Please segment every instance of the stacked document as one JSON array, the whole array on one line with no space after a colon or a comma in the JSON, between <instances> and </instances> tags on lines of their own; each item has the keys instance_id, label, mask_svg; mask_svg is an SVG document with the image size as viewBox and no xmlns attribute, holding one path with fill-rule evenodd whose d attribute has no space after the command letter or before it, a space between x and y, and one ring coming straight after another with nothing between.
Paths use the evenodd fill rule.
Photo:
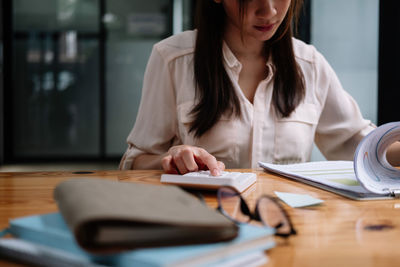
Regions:
<instances>
[{"instance_id":1,"label":"stacked document","mask_svg":"<svg viewBox=\"0 0 400 267\"><path fill-rule=\"evenodd\" d=\"M180 246L161 247L138 249L112 254L90 254L79 246L60 213L46 214L13 219L8 230L16 239L0 239L0 254L12 257L12 253L30 264L35 263L41 266L152 266L227 266L258 266L266 263L267 258L264 251L275 246L273 235L275 231L271 228L254 226L247 224L240 225L238 237L233 240L209 244L199 244ZM35 256L39 261L34 262Z\"/></svg>"},{"instance_id":2,"label":"stacked document","mask_svg":"<svg viewBox=\"0 0 400 267\"><path fill-rule=\"evenodd\" d=\"M276 173L341 195L353 199L359 200L382 199L387 199L394 198L400 194L400 170L390 165L386 159L386 152L389 146L400 139L400 122L393 122L378 127L363 139L358 146L354 157L354 161L324 161L285 165L281 165L259 162L259 165L268 171Z\"/></svg>"},{"instance_id":3,"label":"stacked document","mask_svg":"<svg viewBox=\"0 0 400 267\"><path fill-rule=\"evenodd\" d=\"M268 227L260 227L247 224L237 225L219 212L208 206L192 195L175 186L165 186L111 181L86 178L88 179L73 179L59 183L54 192L54 197L61 212L18 218L10 221L8 231L16 239L0 239L0 257L4 256L40 266L154 266L223 266L227 267L238 266L258 266L266 263L265 251L275 246L274 237L275 229Z\"/></svg>"}]
</instances>

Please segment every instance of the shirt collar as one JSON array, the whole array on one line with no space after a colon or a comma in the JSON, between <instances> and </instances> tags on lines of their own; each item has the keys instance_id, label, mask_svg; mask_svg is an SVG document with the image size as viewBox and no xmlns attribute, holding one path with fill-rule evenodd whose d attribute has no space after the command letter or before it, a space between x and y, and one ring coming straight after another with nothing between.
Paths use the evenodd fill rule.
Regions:
<instances>
[{"instance_id":1,"label":"shirt collar","mask_svg":"<svg viewBox=\"0 0 400 267\"><path fill-rule=\"evenodd\" d=\"M223 42L223 46L222 48L223 52L223 56L225 61L230 68L232 68L239 65L239 66L241 65L240 63L235 56L231 50L228 46L224 40Z\"/></svg>"},{"instance_id":2,"label":"shirt collar","mask_svg":"<svg viewBox=\"0 0 400 267\"><path fill-rule=\"evenodd\" d=\"M230 68L232 68L236 66L241 66L241 64L240 62L235 56L224 40L223 42L223 48L222 46L223 52L223 56L226 63ZM271 70L274 70L274 66L270 55L266 64Z\"/></svg>"}]
</instances>

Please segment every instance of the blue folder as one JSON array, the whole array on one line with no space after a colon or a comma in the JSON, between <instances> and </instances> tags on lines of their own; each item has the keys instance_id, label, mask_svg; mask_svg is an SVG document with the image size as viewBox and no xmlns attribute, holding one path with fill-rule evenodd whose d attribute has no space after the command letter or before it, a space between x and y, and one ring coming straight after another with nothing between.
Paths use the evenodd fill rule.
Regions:
<instances>
[{"instance_id":1,"label":"blue folder","mask_svg":"<svg viewBox=\"0 0 400 267\"><path fill-rule=\"evenodd\" d=\"M89 259L93 262L114 266L192 266L208 266L212 264L216 264L252 252L263 251L274 247L275 243L273 238L274 230L270 228L254 226L247 224L240 225L239 233L238 237L230 241L207 244L138 249L116 254L106 255L96 255L88 253L79 247L60 213L52 213L48 214L18 218L10 221L9 231L12 235L21 239L69 252Z\"/></svg>"}]
</instances>

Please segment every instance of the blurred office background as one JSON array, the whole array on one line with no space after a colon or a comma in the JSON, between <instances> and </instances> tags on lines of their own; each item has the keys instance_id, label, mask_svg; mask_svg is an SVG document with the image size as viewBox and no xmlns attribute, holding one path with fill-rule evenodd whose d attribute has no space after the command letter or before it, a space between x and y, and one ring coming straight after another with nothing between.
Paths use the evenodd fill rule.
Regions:
<instances>
[{"instance_id":1,"label":"blurred office background","mask_svg":"<svg viewBox=\"0 0 400 267\"><path fill-rule=\"evenodd\" d=\"M4 91L4 114L7 119L4 124L4 132L6 143L2 147L5 162L17 163L67 161L81 162L85 161L114 162L115 168L126 146L125 140L134 123L141 95L141 86L145 68L153 44L171 35L193 27L192 12L192 0L152 0L148 1L120 0L13 0L3 4L3 14L10 13L5 17L9 39L3 39L9 53L7 74L11 76L4 81L7 87Z\"/></svg>"},{"instance_id":2,"label":"blurred office background","mask_svg":"<svg viewBox=\"0 0 400 267\"><path fill-rule=\"evenodd\" d=\"M324 56L332 66L339 78L345 90L351 94L357 101L364 117L377 124L378 106L378 55L379 33L379 0L313 0L311 8L311 42ZM312 161L325 159L315 145L312 156Z\"/></svg>"},{"instance_id":3,"label":"blurred office background","mask_svg":"<svg viewBox=\"0 0 400 267\"><path fill-rule=\"evenodd\" d=\"M0 171L10 165L35 164L41 168L54 163L65 167L66 162L74 162L75 166L91 168L116 168L119 160L126 148L126 138L134 123L140 99L143 74L153 44L173 34L193 28L194 0L0 0L2 28L0 35ZM383 84L387 90L396 83L385 76L389 67L388 55L381 52L383 44L395 44L388 37L390 33L383 34L382 13L389 19L388 27L397 28L390 21L397 23L396 14L391 14L393 6L383 7L385 0L306 0L298 37L316 46L328 60L337 73L345 89L357 100L364 116L376 124L392 120L390 107L384 97L392 100L391 94L382 96ZM315 148L312 160L324 159ZM381 113L382 103L386 105L386 111Z\"/></svg>"}]
</instances>

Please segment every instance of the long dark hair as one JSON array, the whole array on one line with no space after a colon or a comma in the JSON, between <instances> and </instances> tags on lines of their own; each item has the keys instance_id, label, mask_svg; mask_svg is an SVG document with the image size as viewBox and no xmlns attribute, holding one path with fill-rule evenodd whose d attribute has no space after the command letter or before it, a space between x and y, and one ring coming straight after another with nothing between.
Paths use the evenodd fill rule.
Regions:
<instances>
[{"instance_id":1,"label":"long dark hair","mask_svg":"<svg viewBox=\"0 0 400 267\"><path fill-rule=\"evenodd\" d=\"M223 5L210 0L197 0L195 24L197 29L197 36L194 57L194 76L196 87L196 96L198 101L190 113L195 116L190 129L196 137L200 137L212 127L220 118L223 113L240 117L240 104L230 79L224 68L222 48L226 17ZM302 0L292 0L286 16L274 35L270 40L266 41L265 45L275 67L273 99L273 103L277 113L284 117L288 117L304 98L305 90L303 75L295 59L292 43L292 18L296 23L302 4ZM245 13L246 5L246 0L233 0L238 2L242 21Z\"/></svg>"}]
</instances>

